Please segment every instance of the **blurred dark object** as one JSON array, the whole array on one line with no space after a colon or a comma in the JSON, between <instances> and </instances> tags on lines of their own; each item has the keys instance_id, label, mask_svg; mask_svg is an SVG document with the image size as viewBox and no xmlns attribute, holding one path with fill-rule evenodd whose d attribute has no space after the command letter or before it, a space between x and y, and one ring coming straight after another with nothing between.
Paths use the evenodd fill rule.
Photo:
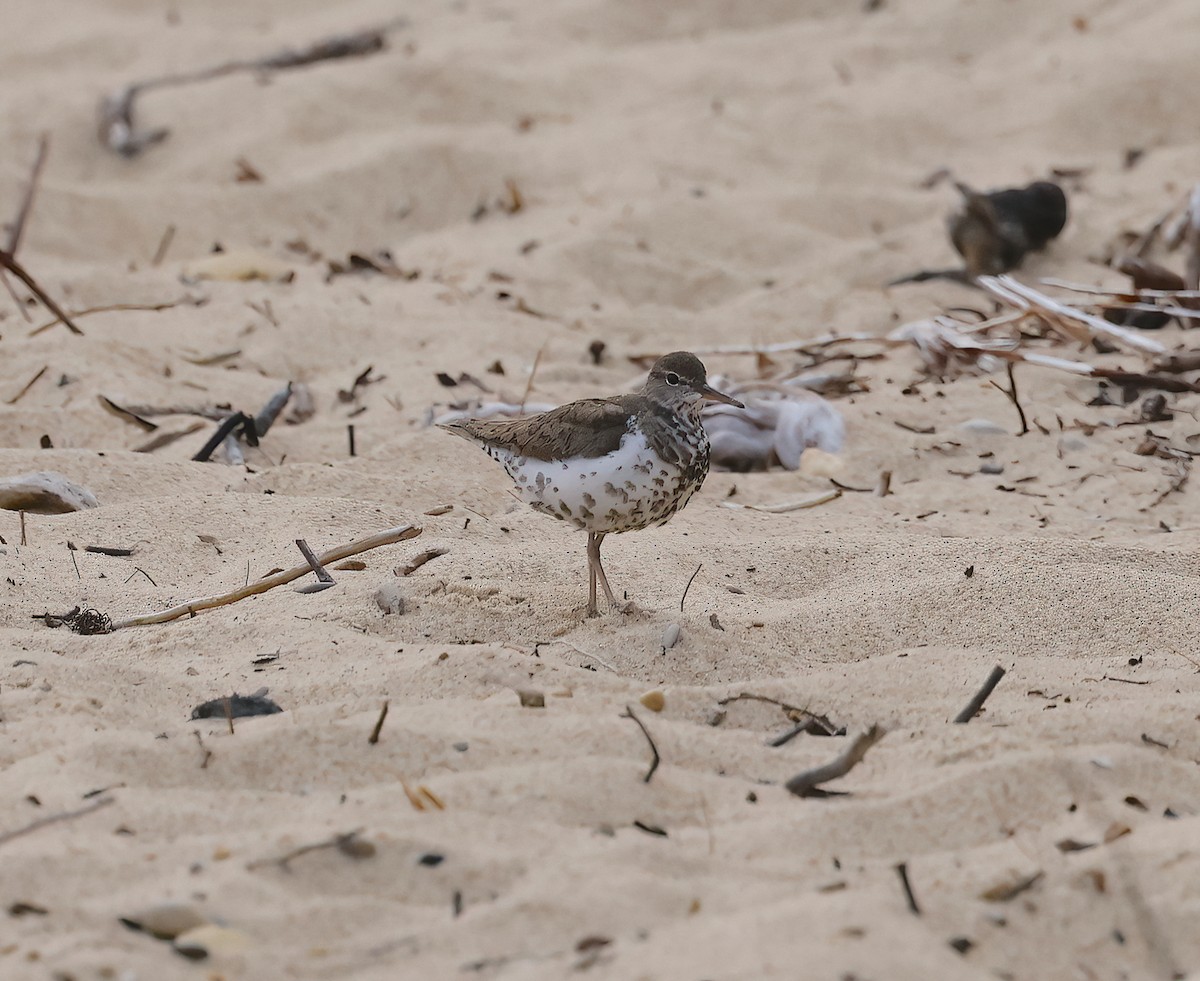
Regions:
<instances>
[{"instance_id":1,"label":"blurred dark object","mask_svg":"<svg viewBox=\"0 0 1200 981\"><path fill-rule=\"evenodd\" d=\"M1011 188L985 193L978 192L959 182L955 185L963 196L963 206L949 218L948 225L951 241L966 263L966 273L971 279L981 275L999 275L1019 266L1028 252L1040 250L1064 229L1068 212L1066 195L1059 185L1046 181L1039 181L1022 188Z\"/></svg>"}]
</instances>

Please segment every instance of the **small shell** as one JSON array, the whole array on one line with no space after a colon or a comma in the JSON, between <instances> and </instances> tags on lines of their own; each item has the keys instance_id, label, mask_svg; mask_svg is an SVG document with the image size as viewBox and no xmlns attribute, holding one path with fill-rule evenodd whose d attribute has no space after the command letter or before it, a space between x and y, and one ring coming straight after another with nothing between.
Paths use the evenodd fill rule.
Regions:
<instances>
[{"instance_id":1,"label":"small shell","mask_svg":"<svg viewBox=\"0 0 1200 981\"><path fill-rule=\"evenodd\" d=\"M663 652L672 648L677 645L681 638L681 629L678 623L671 623L666 628L663 633L661 641L661 645Z\"/></svg>"},{"instance_id":2,"label":"small shell","mask_svg":"<svg viewBox=\"0 0 1200 981\"><path fill-rule=\"evenodd\" d=\"M642 705L648 709L657 713L663 711L665 704L665 697L662 691L658 690L654 690L646 693L641 696L639 700Z\"/></svg>"}]
</instances>

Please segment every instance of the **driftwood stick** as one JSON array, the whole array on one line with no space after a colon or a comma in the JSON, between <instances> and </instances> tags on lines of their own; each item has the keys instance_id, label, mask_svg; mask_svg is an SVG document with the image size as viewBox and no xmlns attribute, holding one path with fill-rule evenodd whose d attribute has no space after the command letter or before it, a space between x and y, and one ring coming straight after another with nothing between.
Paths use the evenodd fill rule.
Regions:
<instances>
[{"instance_id":1,"label":"driftwood stick","mask_svg":"<svg viewBox=\"0 0 1200 981\"><path fill-rule=\"evenodd\" d=\"M226 593L190 601L160 612L137 616L113 622L110 629L114 631L122 628L163 623L205 610L231 604L293 581L311 572L310 566L307 562L299 566L280 572ZM331 549L318 556L318 561L324 565L380 547L416 537L423 531L419 526L404 525Z\"/></svg>"},{"instance_id":2,"label":"driftwood stick","mask_svg":"<svg viewBox=\"0 0 1200 981\"><path fill-rule=\"evenodd\" d=\"M956 724L966 724L975 716L995 688L1007 672L1002 667L996 666L992 670L984 684L974 696L968 704L952 721Z\"/></svg>"},{"instance_id":3,"label":"driftwood stick","mask_svg":"<svg viewBox=\"0 0 1200 981\"><path fill-rule=\"evenodd\" d=\"M241 412L235 412L225 417L211 437L193 457L193 461L200 462L205 462L209 460L212 454L238 426L249 425L254 425L254 421Z\"/></svg>"},{"instance_id":4,"label":"driftwood stick","mask_svg":"<svg viewBox=\"0 0 1200 981\"><path fill-rule=\"evenodd\" d=\"M328 572L314 554L305 539L295 539L295 543L309 564L309 566L320 582L333 584L334 580L330 573Z\"/></svg>"},{"instance_id":5,"label":"driftwood stick","mask_svg":"<svg viewBox=\"0 0 1200 981\"><path fill-rule=\"evenodd\" d=\"M791 793L801 797L818 796L823 793L818 787L822 783L842 777L860 763L868 750L884 736L885 732L879 725L873 725L870 729L856 737L849 747L831 762L802 772L787 781L785 787Z\"/></svg>"},{"instance_id":6,"label":"driftwood stick","mask_svg":"<svg viewBox=\"0 0 1200 981\"><path fill-rule=\"evenodd\" d=\"M259 439L265 436L272 425L289 402L293 389L293 384L289 381L284 388L274 394L254 418L254 429Z\"/></svg>"},{"instance_id":7,"label":"driftwood stick","mask_svg":"<svg viewBox=\"0 0 1200 981\"><path fill-rule=\"evenodd\" d=\"M42 817L16 830L0 834L0 846L31 832L50 825L86 815L114 803L115 797L99 797L84 806L74 810L59 812Z\"/></svg>"},{"instance_id":8,"label":"driftwood stick","mask_svg":"<svg viewBox=\"0 0 1200 981\"><path fill-rule=\"evenodd\" d=\"M395 574L399 576L408 576L431 560L447 553L449 549L440 545L421 552L402 566L396 568Z\"/></svg>"}]
</instances>

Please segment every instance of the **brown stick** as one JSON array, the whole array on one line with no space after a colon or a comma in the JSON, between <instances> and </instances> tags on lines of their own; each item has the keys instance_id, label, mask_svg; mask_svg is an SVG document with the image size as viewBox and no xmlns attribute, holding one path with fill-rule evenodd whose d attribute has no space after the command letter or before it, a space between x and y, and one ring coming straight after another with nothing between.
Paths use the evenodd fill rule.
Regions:
<instances>
[{"instance_id":1,"label":"brown stick","mask_svg":"<svg viewBox=\"0 0 1200 981\"><path fill-rule=\"evenodd\" d=\"M5 404L12 405L19 401L40 378L45 374L48 369L48 365L41 368L20 390L16 395L9 399L5 400Z\"/></svg>"},{"instance_id":2,"label":"brown stick","mask_svg":"<svg viewBox=\"0 0 1200 981\"><path fill-rule=\"evenodd\" d=\"M879 725L873 725L869 730L855 738L851 745L835 759L829 763L801 772L787 781L785 787L791 793L801 797L818 796L826 793L818 788L822 783L842 777L860 763L868 750L884 736L885 732Z\"/></svg>"},{"instance_id":3,"label":"brown stick","mask_svg":"<svg viewBox=\"0 0 1200 981\"><path fill-rule=\"evenodd\" d=\"M76 334L83 334L41 288L32 277L15 258L32 206L48 150L48 138L44 133L39 142L38 152L34 162L25 195L10 229L5 248L0 250L0 271L10 272L20 280L44 306L57 316ZM22 304L18 304L23 314L27 315ZM14 293L9 286L9 293Z\"/></svg>"},{"instance_id":4,"label":"brown stick","mask_svg":"<svg viewBox=\"0 0 1200 981\"><path fill-rule=\"evenodd\" d=\"M332 584L334 580L330 573L328 572L314 554L305 539L296 539L295 543L309 564L313 572L317 577L320 582Z\"/></svg>"},{"instance_id":5,"label":"brown stick","mask_svg":"<svg viewBox=\"0 0 1200 981\"><path fill-rule=\"evenodd\" d=\"M684 602L692 584L702 567L702 563L700 563L689 579L686 585L680 601L680 611L683 612L684 606Z\"/></svg>"},{"instance_id":6,"label":"brown stick","mask_svg":"<svg viewBox=\"0 0 1200 981\"><path fill-rule=\"evenodd\" d=\"M208 298L186 295L176 300L152 304L119 303L86 308L72 312L71 316L75 319L100 313L119 312L158 312L184 305L203 306L208 302ZM62 322L60 316L40 325L29 333L29 337L37 336Z\"/></svg>"},{"instance_id":7,"label":"brown stick","mask_svg":"<svg viewBox=\"0 0 1200 981\"><path fill-rule=\"evenodd\" d=\"M165 139L169 132L166 128L139 131L134 124L135 101L138 95L148 90L209 80L238 72L264 73L309 65L320 61L368 55L383 50L387 31L403 25L407 22L399 19L383 27L323 39L301 49L286 49L264 58L232 61L198 70L159 77L131 84L102 98L99 109L99 138L104 145L123 156L131 158L140 154L145 148Z\"/></svg>"},{"instance_id":8,"label":"brown stick","mask_svg":"<svg viewBox=\"0 0 1200 981\"><path fill-rule=\"evenodd\" d=\"M912 889L908 874L907 866L907 862L900 862L895 867L896 871L900 879L909 909L915 915L920 915L921 911Z\"/></svg>"},{"instance_id":9,"label":"brown stick","mask_svg":"<svg viewBox=\"0 0 1200 981\"><path fill-rule=\"evenodd\" d=\"M395 570L395 574L402 576L408 576L431 560L445 554L449 551L446 547L437 546L421 552L406 563Z\"/></svg>"},{"instance_id":10,"label":"brown stick","mask_svg":"<svg viewBox=\"0 0 1200 981\"><path fill-rule=\"evenodd\" d=\"M337 834L326 840L298 847L276 858L262 859L248 863L246 869L253 870L267 865L276 864L286 871L290 871L289 864L292 860L312 852L329 848L335 848L354 858L356 850L355 845L369 845L369 843L359 843L355 841L365 829L361 827L345 833ZM367 850L361 853L365 857Z\"/></svg>"},{"instance_id":11,"label":"brown stick","mask_svg":"<svg viewBox=\"0 0 1200 981\"><path fill-rule=\"evenodd\" d=\"M984 684L967 705L952 721L956 724L966 724L975 716L995 688L1006 673L1002 667L996 666L992 670Z\"/></svg>"},{"instance_id":12,"label":"brown stick","mask_svg":"<svg viewBox=\"0 0 1200 981\"><path fill-rule=\"evenodd\" d=\"M240 588L223 594L196 599L156 613L142 615L112 622L112 631L129 627L163 623L205 610L231 604L293 581L311 572L310 566L306 563L297 567L269 576ZM317 558L321 564L329 564L360 553L413 538L422 533L421 527L405 524L324 552Z\"/></svg>"},{"instance_id":13,"label":"brown stick","mask_svg":"<svg viewBox=\"0 0 1200 981\"><path fill-rule=\"evenodd\" d=\"M1001 392L1012 402L1016 409L1020 420L1021 426L1020 436L1026 435L1030 431L1025 413L1019 399L1015 382L1013 361L1009 360L1005 364L1010 387L1006 390L994 381L988 381L991 385Z\"/></svg>"},{"instance_id":14,"label":"brown stick","mask_svg":"<svg viewBox=\"0 0 1200 981\"><path fill-rule=\"evenodd\" d=\"M389 700L384 700L380 713L368 739L369 745L374 745L379 742L380 734L389 709Z\"/></svg>"},{"instance_id":15,"label":"brown stick","mask_svg":"<svg viewBox=\"0 0 1200 981\"><path fill-rule=\"evenodd\" d=\"M10 227L7 241L4 251L14 255L18 250L35 195L48 150L49 142L48 134L43 133L40 138L37 152L25 194L17 215Z\"/></svg>"},{"instance_id":16,"label":"brown stick","mask_svg":"<svg viewBox=\"0 0 1200 981\"><path fill-rule=\"evenodd\" d=\"M621 717L627 717L633 720L641 730L647 741L652 753L652 761L648 770L643 779L643 783L649 783L660 763L661 759L657 748L645 725L633 712L632 708L627 705L625 713Z\"/></svg>"},{"instance_id":17,"label":"brown stick","mask_svg":"<svg viewBox=\"0 0 1200 981\"><path fill-rule=\"evenodd\" d=\"M83 807L74 810L55 813L38 819L18 829L0 835L0 846L31 832L50 825L86 815L114 803L115 798L109 797L99 797Z\"/></svg>"},{"instance_id":18,"label":"brown stick","mask_svg":"<svg viewBox=\"0 0 1200 981\"><path fill-rule=\"evenodd\" d=\"M0 268L8 271L18 278L42 304L76 335L84 334L73 322L69 315L64 312L45 292L9 251L0 250Z\"/></svg>"}]
</instances>

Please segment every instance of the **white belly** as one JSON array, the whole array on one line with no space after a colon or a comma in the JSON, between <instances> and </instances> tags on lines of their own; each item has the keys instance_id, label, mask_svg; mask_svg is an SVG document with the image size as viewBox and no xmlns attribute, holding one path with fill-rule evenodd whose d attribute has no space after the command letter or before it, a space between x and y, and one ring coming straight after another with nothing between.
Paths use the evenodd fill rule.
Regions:
<instances>
[{"instance_id":1,"label":"white belly","mask_svg":"<svg viewBox=\"0 0 1200 981\"><path fill-rule=\"evenodd\" d=\"M616 450L604 457L548 461L513 455L501 449L489 449L489 453L505 466L523 500L537 510L563 520L590 532L622 532L664 523L687 502L699 483L681 488L682 472L676 465L663 463L652 454L643 433L627 433Z\"/></svg>"}]
</instances>

